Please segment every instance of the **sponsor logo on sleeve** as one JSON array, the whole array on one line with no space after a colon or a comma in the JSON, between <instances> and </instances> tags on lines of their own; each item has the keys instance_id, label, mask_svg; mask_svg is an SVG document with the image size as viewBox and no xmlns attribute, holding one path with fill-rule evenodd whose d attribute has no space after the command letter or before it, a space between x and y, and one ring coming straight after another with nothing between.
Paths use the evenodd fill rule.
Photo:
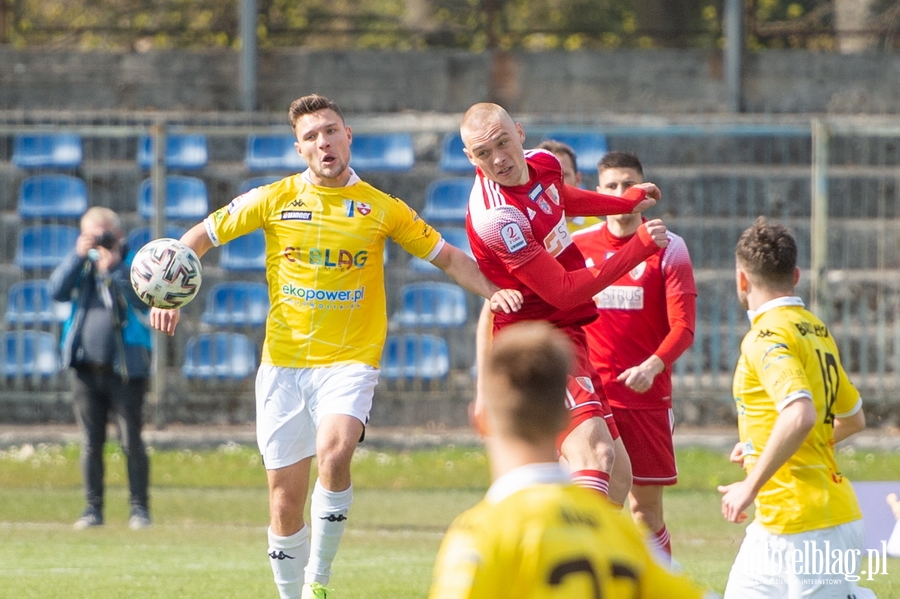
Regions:
<instances>
[{"instance_id":1,"label":"sponsor logo on sleeve","mask_svg":"<svg viewBox=\"0 0 900 599\"><path fill-rule=\"evenodd\" d=\"M521 229L517 223L513 222L504 224L500 229L501 237L509 252L513 253L519 251L527 246L527 242Z\"/></svg>"},{"instance_id":2,"label":"sponsor logo on sleeve","mask_svg":"<svg viewBox=\"0 0 900 599\"><path fill-rule=\"evenodd\" d=\"M246 193L239 196L235 198L227 205L226 209L229 214L233 214L239 210L247 201L251 193L256 190L251 190Z\"/></svg>"}]
</instances>

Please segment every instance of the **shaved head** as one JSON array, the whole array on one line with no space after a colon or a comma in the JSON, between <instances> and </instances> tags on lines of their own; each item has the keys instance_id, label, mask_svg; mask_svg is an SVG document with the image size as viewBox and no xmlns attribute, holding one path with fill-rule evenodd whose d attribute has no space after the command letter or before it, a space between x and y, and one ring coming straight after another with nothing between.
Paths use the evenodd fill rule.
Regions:
<instances>
[{"instance_id":1,"label":"shaved head","mask_svg":"<svg viewBox=\"0 0 900 599\"><path fill-rule=\"evenodd\" d=\"M468 109L464 115L460 127L460 133L464 146L464 152L471 163L482 171L485 177L501 185L511 186L525 184L528 180L528 172L522 145L526 137L520 123L515 123L505 109L494 103L477 103Z\"/></svg>"},{"instance_id":2,"label":"shaved head","mask_svg":"<svg viewBox=\"0 0 900 599\"><path fill-rule=\"evenodd\" d=\"M515 124L506 110L497 104L489 103L477 103L468 109L463 117L460 128L460 133L465 146L469 146L467 139L473 132L477 132L491 125L500 124L511 129L515 129Z\"/></svg>"}]
</instances>

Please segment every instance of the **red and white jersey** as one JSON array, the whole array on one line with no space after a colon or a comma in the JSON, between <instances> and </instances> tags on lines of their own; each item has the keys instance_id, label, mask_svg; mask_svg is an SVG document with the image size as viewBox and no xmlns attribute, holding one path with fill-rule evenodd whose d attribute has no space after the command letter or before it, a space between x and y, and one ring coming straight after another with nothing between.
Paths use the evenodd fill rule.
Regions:
<instances>
[{"instance_id":1,"label":"red and white jersey","mask_svg":"<svg viewBox=\"0 0 900 599\"><path fill-rule=\"evenodd\" d=\"M678 297L684 294L697 295L688 248L680 236L668 232L668 245L595 296L594 300L599 318L584 328L588 337L591 361L603 381L604 390L612 406L626 409L671 408L671 373L668 367L656 377L650 390L645 393L638 393L615 380L627 368L639 365L656 352L670 331L670 311ZM630 238L618 238L610 233L605 222L572 234L575 244L585 257L587 267L591 267L606 260L622 247ZM694 314L684 315L693 331Z\"/></svg>"},{"instance_id":2,"label":"red and white jersey","mask_svg":"<svg viewBox=\"0 0 900 599\"><path fill-rule=\"evenodd\" d=\"M533 290L520 281L515 274L515 269L526 264L541 252L549 252L569 272L585 267L584 257L573 243L566 221L564 187L560 163L554 155L544 150L530 150L525 152L530 181L520 186L502 186L486 178L480 169L476 169L476 181L470 197L466 226L471 248L480 269L488 279L500 288L517 289L523 294L523 307L519 312L511 314L497 313L493 316L495 331L514 322L529 320L546 320L558 326L582 325L596 319L596 311L590 301L574 309L562 310L546 302Z\"/></svg>"}]
</instances>

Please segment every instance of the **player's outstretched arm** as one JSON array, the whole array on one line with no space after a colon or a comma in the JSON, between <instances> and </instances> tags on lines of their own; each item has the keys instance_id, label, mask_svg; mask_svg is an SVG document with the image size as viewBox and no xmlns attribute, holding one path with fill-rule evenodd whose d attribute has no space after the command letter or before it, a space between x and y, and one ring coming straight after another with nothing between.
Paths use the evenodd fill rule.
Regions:
<instances>
[{"instance_id":1,"label":"player's outstretched arm","mask_svg":"<svg viewBox=\"0 0 900 599\"><path fill-rule=\"evenodd\" d=\"M657 219L642 224L635 235L617 252L596 269L585 268L568 272L552 255L545 251L538 252L534 258L514 270L513 274L548 303L562 310L571 309L584 303L666 245L668 241L665 226L662 221Z\"/></svg>"},{"instance_id":2,"label":"player's outstretched arm","mask_svg":"<svg viewBox=\"0 0 900 599\"><path fill-rule=\"evenodd\" d=\"M150 323L151 327L167 334L173 336L178 323L180 319L180 309L164 309L153 307L150 311ZM202 222L195 225L184 234L180 240L197 254L200 259L213 245L206 230L205 223Z\"/></svg>"},{"instance_id":3,"label":"player's outstretched arm","mask_svg":"<svg viewBox=\"0 0 900 599\"><path fill-rule=\"evenodd\" d=\"M489 281L478 268L477 263L462 251L449 243L445 243L431 263L440 268L464 288L469 291L490 300L491 308L495 311L503 311L507 313L518 311L522 304L522 294L517 290L501 289Z\"/></svg>"},{"instance_id":4,"label":"player's outstretched arm","mask_svg":"<svg viewBox=\"0 0 900 599\"><path fill-rule=\"evenodd\" d=\"M652 183L642 183L631 187L620 197L583 189L568 185L564 186L563 202L567 216L601 216L615 214L639 213L655 205L657 201L661 199L661 193L656 185Z\"/></svg>"},{"instance_id":5,"label":"player's outstretched arm","mask_svg":"<svg viewBox=\"0 0 900 599\"><path fill-rule=\"evenodd\" d=\"M783 408L777 418L771 434L753 468L744 480L728 485L719 485L718 490L722 495L722 514L730 522L741 523L748 517L745 511L753 502L760 489L775 473L800 447L815 424L817 417L815 408L809 397L799 397Z\"/></svg>"}]
</instances>

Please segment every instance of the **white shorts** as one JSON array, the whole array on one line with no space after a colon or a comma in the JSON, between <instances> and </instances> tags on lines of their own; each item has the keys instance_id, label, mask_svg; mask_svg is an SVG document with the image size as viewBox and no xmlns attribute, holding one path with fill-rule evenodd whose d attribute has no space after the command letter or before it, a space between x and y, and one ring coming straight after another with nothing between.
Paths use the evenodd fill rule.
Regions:
<instances>
[{"instance_id":1,"label":"white shorts","mask_svg":"<svg viewBox=\"0 0 900 599\"><path fill-rule=\"evenodd\" d=\"M818 599L846 599L850 597L875 597L871 591L857 586L860 567L865 571L864 526L862 519L845 524L801 533L781 535L769 533L756 521L747 526L745 537L728 578L724 599L796 599L811 597Z\"/></svg>"},{"instance_id":2,"label":"white shorts","mask_svg":"<svg viewBox=\"0 0 900 599\"><path fill-rule=\"evenodd\" d=\"M317 427L323 416L336 414L353 416L365 424L368 419L380 370L371 366L362 364L348 364L317 368L284 368L264 364L259 367L255 385L256 407L257 441L266 468L270 470L285 467L315 455Z\"/></svg>"}]
</instances>

